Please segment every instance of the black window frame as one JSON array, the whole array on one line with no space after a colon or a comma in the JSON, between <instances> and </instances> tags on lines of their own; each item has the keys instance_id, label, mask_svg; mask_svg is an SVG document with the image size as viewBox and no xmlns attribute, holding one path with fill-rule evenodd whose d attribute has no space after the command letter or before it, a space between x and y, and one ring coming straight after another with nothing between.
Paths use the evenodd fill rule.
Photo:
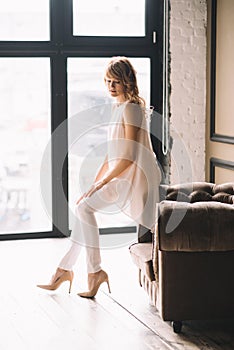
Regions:
<instances>
[{"instance_id":1,"label":"black window frame","mask_svg":"<svg viewBox=\"0 0 234 350\"><path fill-rule=\"evenodd\" d=\"M83 37L72 35L72 0L50 0L50 41L0 41L0 57L46 57L50 59L51 65L51 133L67 118L67 59L70 57L110 57L116 55L123 55L129 57L146 57L151 59L151 105L155 106L155 111L162 115L163 93L163 1L159 0L146 0L146 37ZM58 204L62 195L59 191L60 186L57 179L56 175L59 170L57 161L61 147L67 150L68 143L67 134L56 139L52 137L52 195L53 227L52 231L42 232L33 232L9 234L5 233L0 234L0 240L64 237L69 235L68 220L68 206ZM66 196L68 196L68 161L66 157L63 167L63 190ZM161 140L152 136L153 147L158 156L159 162L163 163L163 155L161 149ZM101 233L117 232L116 228L112 229L101 229ZM153 136L155 128L160 128L160 122L151 126ZM54 219L62 228L61 232L54 224ZM132 228L124 228L123 232L131 232ZM153 32L156 32L156 42L153 42Z\"/></svg>"}]
</instances>

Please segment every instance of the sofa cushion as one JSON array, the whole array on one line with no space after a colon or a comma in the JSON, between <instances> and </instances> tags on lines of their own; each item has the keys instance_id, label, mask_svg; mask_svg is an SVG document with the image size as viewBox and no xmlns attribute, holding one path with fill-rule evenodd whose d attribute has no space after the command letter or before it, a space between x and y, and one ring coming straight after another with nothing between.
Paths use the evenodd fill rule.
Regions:
<instances>
[{"instance_id":1,"label":"sofa cushion","mask_svg":"<svg viewBox=\"0 0 234 350\"><path fill-rule=\"evenodd\" d=\"M179 190L175 190L171 192L166 196L166 200L170 200L182 202L189 202L193 203L203 201L209 201L213 200L213 196L209 193L205 191L201 190L192 191L190 194L187 194Z\"/></svg>"},{"instance_id":2,"label":"sofa cushion","mask_svg":"<svg viewBox=\"0 0 234 350\"><path fill-rule=\"evenodd\" d=\"M222 203L233 204L234 204L234 195L229 194L229 193L224 192L220 192L216 194L212 197L212 198L213 201L217 201Z\"/></svg>"},{"instance_id":3,"label":"sofa cushion","mask_svg":"<svg viewBox=\"0 0 234 350\"><path fill-rule=\"evenodd\" d=\"M227 193L231 195L234 195L234 183L223 183L225 184L214 185L213 189L213 193L216 194L222 192Z\"/></svg>"},{"instance_id":4,"label":"sofa cushion","mask_svg":"<svg viewBox=\"0 0 234 350\"><path fill-rule=\"evenodd\" d=\"M150 281L154 281L155 279L152 262L152 254L153 244L151 243L135 243L130 246L130 253L133 260L133 261L136 265L143 273L145 275L149 278Z\"/></svg>"},{"instance_id":5,"label":"sofa cushion","mask_svg":"<svg viewBox=\"0 0 234 350\"><path fill-rule=\"evenodd\" d=\"M206 182L195 182L191 183L185 183L168 186L167 185L166 196L170 194L172 192L181 192L187 195L189 195L194 191L202 191L210 194L213 195L213 190L215 186L215 184Z\"/></svg>"}]
</instances>

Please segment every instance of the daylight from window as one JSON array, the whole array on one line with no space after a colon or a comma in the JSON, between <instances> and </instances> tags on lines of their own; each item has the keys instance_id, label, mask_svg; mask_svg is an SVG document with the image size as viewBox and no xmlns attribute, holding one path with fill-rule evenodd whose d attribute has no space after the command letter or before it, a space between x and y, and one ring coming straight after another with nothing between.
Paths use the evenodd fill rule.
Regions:
<instances>
[{"instance_id":1,"label":"daylight from window","mask_svg":"<svg viewBox=\"0 0 234 350\"><path fill-rule=\"evenodd\" d=\"M0 41L38 41L40 40L45 41L49 40L49 0L0 0Z\"/></svg>"},{"instance_id":2,"label":"daylight from window","mask_svg":"<svg viewBox=\"0 0 234 350\"><path fill-rule=\"evenodd\" d=\"M73 35L84 36L145 36L145 0L98 0L100 1L92 0L73 0Z\"/></svg>"},{"instance_id":3,"label":"daylight from window","mask_svg":"<svg viewBox=\"0 0 234 350\"><path fill-rule=\"evenodd\" d=\"M0 58L0 93L1 97L0 102L0 213L0 233L15 233L41 231L47 231L51 230L52 226L42 204L40 189L40 173L41 161L45 147L49 140L51 131L50 130L50 63L48 58L11 58ZM50 187L51 178L48 178L48 187Z\"/></svg>"}]
</instances>

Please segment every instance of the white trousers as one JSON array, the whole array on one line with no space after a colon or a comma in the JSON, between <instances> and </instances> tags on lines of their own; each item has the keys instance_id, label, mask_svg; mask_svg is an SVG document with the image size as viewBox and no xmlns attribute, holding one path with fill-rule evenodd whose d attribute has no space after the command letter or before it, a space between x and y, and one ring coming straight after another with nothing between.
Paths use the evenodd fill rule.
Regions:
<instances>
[{"instance_id":1,"label":"white trousers","mask_svg":"<svg viewBox=\"0 0 234 350\"><path fill-rule=\"evenodd\" d=\"M113 212L113 208L108 210L111 205L115 204L121 209L126 201L127 186L130 185L124 180L117 179L114 179L99 190L89 197L83 199L79 204L75 206L75 224L70 237L71 245L68 251L59 263L59 267L66 270L72 270L78 259L82 246L86 247L86 251L87 273L93 273L99 271L101 268L101 260L99 240L99 231L95 214L96 211L101 211L111 216L111 209ZM116 205L115 210L116 212Z\"/></svg>"}]
</instances>

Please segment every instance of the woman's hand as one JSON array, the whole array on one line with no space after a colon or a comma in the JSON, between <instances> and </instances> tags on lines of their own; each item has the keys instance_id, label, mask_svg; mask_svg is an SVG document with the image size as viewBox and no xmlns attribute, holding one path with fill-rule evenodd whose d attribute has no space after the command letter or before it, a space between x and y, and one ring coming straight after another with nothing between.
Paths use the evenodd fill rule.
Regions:
<instances>
[{"instance_id":1,"label":"woman's hand","mask_svg":"<svg viewBox=\"0 0 234 350\"><path fill-rule=\"evenodd\" d=\"M104 180L100 180L96 182L91 186L91 187L84 195L84 197L89 197L97 191L101 189L106 183Z\"/></svg>"},{"instance_id":2,"label":"woman's hand","mask_svg":"<svg viewBox=\"0 0 234 350\"><path fill-rule=\"evenodd\" d=\"M77 201L76 204L79 204L82 199L88 197L89 197L97 191L101 189L106 183L106 181L104 180L100 180L96 182L95 182L88 191L81 196Z\"/></svg>"},{"instance_id":3,"label":"woman's hand","mask_svg":"<svg viewBox=\"0 0 234 350\"><path fill-rule=\"evenodd\" d=\"M78 205L83 198L84 198L85 194L84 194L76 201L76 205Z\"/></svg>"}]
</instances>

